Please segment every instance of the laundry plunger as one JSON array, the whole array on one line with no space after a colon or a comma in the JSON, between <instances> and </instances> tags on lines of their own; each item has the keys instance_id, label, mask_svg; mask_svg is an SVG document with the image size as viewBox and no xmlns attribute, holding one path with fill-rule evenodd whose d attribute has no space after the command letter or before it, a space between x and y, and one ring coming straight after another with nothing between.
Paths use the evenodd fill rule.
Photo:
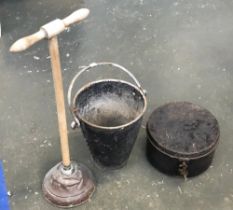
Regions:
<instances>
[{"instance_id":1,"label":"laundry plunger","mask_svg":"<svg viewBox=\"0 0 233 210\"><path fill-rule=\"evenodd\" d=\"M53 167L46 175L43 182L42 188L45 199L51 203L59 207L71 207L82 204L91 197L95 189L95 185L91 171L84 165L70 160L66 118L63 86L61 68L59 54L57 35L67 29L71 24L79 22L87 17L89 13L89 9L80 9L70 15L62 20L60 19L56 19L41 27L39 31L34 34L28 36L20 39L13 44L10 49L11 52L20 52L25 50L42 39L48 38L49 50L51 58L51 64L53 75L56 100L57 111L62 157L62 162Z\"/></svg>"}]
</instances>

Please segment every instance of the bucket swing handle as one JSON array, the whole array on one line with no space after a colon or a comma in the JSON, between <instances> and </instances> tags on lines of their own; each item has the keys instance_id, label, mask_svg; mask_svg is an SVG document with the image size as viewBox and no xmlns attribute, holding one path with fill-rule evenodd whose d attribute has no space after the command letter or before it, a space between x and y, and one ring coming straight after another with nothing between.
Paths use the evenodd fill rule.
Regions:
<instances>
[{"instance_id":1,"label":"bucket swing handle","mask_svg":"<svg viewBox=\"0 0 233 210\"><path fill-rule=\"evenodd\" d=\"M98 63L91 63L90 65L86 66L85 66L75 75L70 84L68 89L67 98L70 111L73 116L74 120L71 124L71 128L75 129L76 128L80 126L80 123L78 118L75 114L75 108L74 104L72 104L71 100L73 87L76 81L80 76L81 74L90 69L99 66L107 65L112 66L118 68L118 69L123 71L129 75L134 81L138 87L146 96L146 90L142 88L142 87L139 82L131 72L124 67L118 64L110 62L100 62Z\"/></svg>"}]
</instances>

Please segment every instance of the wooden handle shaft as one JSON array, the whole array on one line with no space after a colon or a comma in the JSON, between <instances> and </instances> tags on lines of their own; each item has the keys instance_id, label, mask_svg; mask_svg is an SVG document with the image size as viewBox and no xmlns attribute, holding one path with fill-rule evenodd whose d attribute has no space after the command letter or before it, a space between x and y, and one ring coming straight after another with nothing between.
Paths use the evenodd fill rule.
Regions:
<instances>
[{"instance_id":1,"label":"wooden handle shaft","mask_svg":"<svg viewBox=\"0 0 233 210\"><path fill-rule=\"evenodd\" d=\"M67 126L65 108L64 95L63 88L62 75L60 61L60 60L57 37L55 36L49 40L49 48L51 59L51 63L53 76L56 102L57 107L58 123L59 127L60 139L62 158L63 164L65 166L69 166L70 164L70 159L69 146L68 139Z\"/></svg>"},{"instance_id":2,"label":"wooden handle shaft","mask_svg":"<svg viewBox=\"0 0 233 210\"><path fill-rule=\"evenodd\" d=\"M20 52L25 50L32 46L32 45L45 38L49 39L55 36L56 36L63 31L73 23L77 23L81 21L86 18L89 14L89 10L85 8L83 8L74 12L70 15L62 20L58 19L55 20L48 23L41 27L40 31L36 32L36 33L20 39L13 44L10 48L10 52Z\"/></svg>"}]
</instances>

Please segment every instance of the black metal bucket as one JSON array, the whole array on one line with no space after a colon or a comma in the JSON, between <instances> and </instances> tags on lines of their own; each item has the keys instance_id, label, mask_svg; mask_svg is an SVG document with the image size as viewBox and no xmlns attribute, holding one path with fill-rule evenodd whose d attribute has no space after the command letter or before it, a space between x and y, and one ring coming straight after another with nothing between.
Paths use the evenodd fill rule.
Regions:
<instances>
[{"instance_id":1,"label":"black metal bucket","mask_svg":"<svg viewBox=\"0 0 233 210\"><path fill-rule=\"evenodd\" d=\"M68 91L68 102L74 118L72 125L73 128L80 126L91 152L93 159L99 166L113 169L122 167L126 164L136 139L147 104L145 93L140 84L131 72L119 65L114 63L102 62L104 63L94 63L82 69L72 80ZM113 79L98 80L90 83L84 86L75 94L72 103L71 98L72 90L75 82L82 73L94 67L100 66L107 65L118 68L128 74L133 79L137 86L125 81Z\"/></svg>"}]
</instances>

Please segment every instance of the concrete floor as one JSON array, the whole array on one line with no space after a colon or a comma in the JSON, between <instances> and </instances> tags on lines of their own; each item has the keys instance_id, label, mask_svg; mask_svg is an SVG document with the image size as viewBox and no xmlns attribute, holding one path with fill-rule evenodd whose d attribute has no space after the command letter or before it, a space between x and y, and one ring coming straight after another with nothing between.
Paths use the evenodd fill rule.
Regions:
<instances>
[{"instance_id":1,"label":"concrete floor","mask_svg":"<svg viewBox=\"0 0 233 210\"><path fill-rule=\"evenodd\" d=\"M218 118L221 129L221 139L212 164L208 171L197 177L185 181L180 178L166 176L155 169L147 162L145 155L145 129L141 130L127 166L120 170L112 171L102 171L96 168L91 161L90 154L80 130L74 131L70 130L69 134L72 159L82 162L92 169L98 183L97 190L90 202L74 209L102 210L119 209L139 210L144 209L175 210L204 210L208 209L217 210L221 209L228 210L233 209L233 143L232 139L233 103L232 89L233 75L233 38L233 2L229 0L180 0L176 1L168 0L79 0L42 0L38 1L26 0L1 0L0 5L0 14L3 34L0 40L0 108L1 112L0 123L0 159L4 161L5 172L8 188L14 194L10 199L12 210L57 210L44 200L41 193L41 184L45 174L51 167L61 160L53 85L46 41L41 42L25 52L18 54L12 54L8 52L9 47L15 40L38 30L40 26L57 17L64 17L72 11L85 6L91 10L91 14L87 20L59 37L62 61L65 91L67 91L69 82L81 66L96 61L112 61L123 65L132 71L147 90L149 104L144 120L144 125L151 111L166 102L183 100L194 102L207 108ZM103 73L96 75L85 75L80 83L79 87L88 81L103 77ZM107 76L127 79L124 75L106 71ZM71 118L67 112L69 123Z\"/></svg>"}]
</instances>

